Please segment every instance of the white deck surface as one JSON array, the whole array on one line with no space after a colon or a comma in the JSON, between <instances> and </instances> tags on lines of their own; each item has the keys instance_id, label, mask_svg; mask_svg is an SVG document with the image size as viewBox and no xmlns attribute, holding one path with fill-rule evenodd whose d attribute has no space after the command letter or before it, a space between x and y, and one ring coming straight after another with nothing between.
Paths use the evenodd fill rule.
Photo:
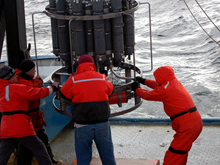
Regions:
<instances>
[{"instance_id":1,"label":"white deck surface","mask_svg":"<svg viewBox=\"0 0 220 165\"><path fill-rule=\"evenodd\" d=\"M129 158L152 159L159 159L161 165L163 164L163 158L165 153L168 148L170 143L173 138L174 132L170 125L166 126L162 125L115 125L112 124L111 126L115 157L118 158ZM190 152L189 153L188 161L187 165L220 165L220 126L204 126L203 130L198 139L194 143ZM58 136L51 142L51 146L55 156L55 158L63 160L64 165L71 165L76 157L74 149L74 130L72 126L64 128ZM98 153L96 149L95 145L93 145L93 157L99 157Z\"/></svg>"}]
</instances>

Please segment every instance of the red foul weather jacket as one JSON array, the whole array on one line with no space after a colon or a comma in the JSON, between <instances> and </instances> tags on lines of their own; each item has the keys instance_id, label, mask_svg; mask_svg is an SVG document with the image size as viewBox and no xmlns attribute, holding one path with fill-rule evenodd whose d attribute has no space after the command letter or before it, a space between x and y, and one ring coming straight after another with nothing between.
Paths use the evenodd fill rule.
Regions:
<instances>
[{"instance_id":1,"label":"red foul weather jacket","mask_svg":"<svg viewBox=\"0 0 220 165\"><path fill-rule=\"evenodd\" d=\"M188 92L184 87L177 79L175 76L173 69L169 66L159 67L154 73L154 76L156 80L156 81L148 79L145 80L145 85L146 85L151 88L153 88L153 90L149 91L144 89L138 88L135 91L137 95L146 100L155 101L159 101L163 102L165 113L170 117L171 117L181 112L189 110L191 108L195 107L195 105L191 97Z\"/></svg>"},{"instance_id":2,"label":"red foul weather jacket","mask_svg":"<svg viewBox=\"0 0 220 165\"><path fill-rule=\"evenodd\" d=\"M41 98L46 97L54 92L52 87L50 85L49 87L35 88L25 85L21 84L17 84L13 82L8 80L0 79L0 112L2 113L2 117L0 131L0 138L16 138L36 135L35 131L34 130L31 118L27 115L28 109L28 100L40 99Z\"/></svg>"},{"instance_id":3,"label":"red foul weather jacket","mask_svg":"<svg viewBox=\"0 0 220 165\"><path fill-rule=\"evenodd\" d=\"M165 113L171 118L172 122L172 129L176 132L168 150L165 155L164 160L164 165L180 165L186 164L187 160L188 153L192 147L192 143L197 139L200 134L202 130L203 125L201 117L191 97L187 91L183 86L176 78L173 69L169 66L164 66L159 68L154 72L154 76L157 81L146 79L144 84L153 89L153 90L149 91L144 89L138 88L135 91L137 95L144 99L154 101L159 101L163 102Z\"/></svg>"},{"instance_id":4,"label":"red foul weather jacket","mask_svg":"<svg viewBox=\"0 0 220 165\"><path fill-rule=\"evenodd\" d=\"M43 112L39 109L40 103L40 99L36 99L34 100L30 100L29 103L28 112L29 110L29 116L31 117L32 121L35 131L42 129L43 125L47 126L46 125L45 121L43 117ZM19 84L22 84L27 85L31 87L38 88L43 87L43 81L38 78L31 78L27 75L20 71L21 70L16 69L17 79Z\"/></svg>"},{"instance_id":5,"label":"red foul weather jacket","mask_svg":"<svg viewBox=\"0 0 220 165\"><path fill-rule=\"evenodd\" d=\"M86 63L79 64L77 71L74 76L70 76L66 82L61 89L62 94L69 99L71 99L73 103L73 110L72 112L73 116L73 120L78 124L93 124L97 123L106 122L110 116L110 109L108 100L108 96L112 94L113 88L113 84L108 81L106 76L97 72L94 63Z\"/></svg>"}]
</instances>

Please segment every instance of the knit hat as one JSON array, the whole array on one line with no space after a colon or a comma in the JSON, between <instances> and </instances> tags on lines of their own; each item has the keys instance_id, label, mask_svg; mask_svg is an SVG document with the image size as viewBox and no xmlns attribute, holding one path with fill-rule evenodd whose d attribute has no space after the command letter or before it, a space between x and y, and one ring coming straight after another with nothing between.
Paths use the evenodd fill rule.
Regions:
<instances>
[{"instance_id":1,"label":"knit hat","mask_svg":"<svg viewBox=\"0 0 220 165\"><path fill-rule=\"evenodd\" d=\"M4 66L0 68L0 78L2 79L9 80L14 76L16 72L15 71L12 67L4 65Z\"/></svg>"},{"instance_id":2,"label":"knit hat","mask_svg":"<svg viewBox=\"0 0 220 165\"><path fill-rule=\"evenodd\" d=\"M32 61L28 59L24 59L21 63L20 66L20 70L23 72L28 72L32 70L35 66L35 63Z\"/></svg>"},{"instance_id":3,"label":"knit hat","mask_svg":"<svg viewBox=\"0 0 220 165\"><path fill-rule=\"evenodd\" d=\"M94 61L93 57L87 54L83 54L85 55L81 55L78 62L79 66L81 63L87 62L94 63Z\"/></svg>"}]
</instances>

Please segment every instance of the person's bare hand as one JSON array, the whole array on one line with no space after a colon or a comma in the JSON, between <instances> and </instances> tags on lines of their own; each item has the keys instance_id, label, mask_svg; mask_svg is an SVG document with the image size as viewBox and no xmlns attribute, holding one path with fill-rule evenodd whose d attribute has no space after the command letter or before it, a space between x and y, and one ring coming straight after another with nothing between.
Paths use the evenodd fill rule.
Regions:
<instances>
[{"instance_id":1,"label":"person's bare hand","mask_svg":"<svg viewBox=\"0 0 220 165\"><path fill-rule=\"evenodd\" d=\"M52 87L53 85L57 88L58 88L60 84L59 82L54 82L53 84L52 82Z\"/></svg>"},{"instance_id":2,"label":"person's bare hand","mask_svg":"<svg viewBox=\"0 0 220 165\"><path fill-rule=\"evenodd\" d=\"M38 75L34 78L37 78L42 79L40 75Z\"/></svg>"}]
</instances>

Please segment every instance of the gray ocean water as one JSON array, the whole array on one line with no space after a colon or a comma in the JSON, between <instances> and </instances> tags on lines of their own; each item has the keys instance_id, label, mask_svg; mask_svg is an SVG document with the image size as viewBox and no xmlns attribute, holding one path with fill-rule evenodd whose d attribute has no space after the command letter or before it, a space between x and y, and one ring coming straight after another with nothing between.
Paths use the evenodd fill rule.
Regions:
<instances>
[{"instance_id":1,"label":"gray ocean water","mask_svg":"<svg viewBox=\"0 0 220 165\"><path fill-rule=\"evenodd\" d=\"M208 36L195 21L186 6L183 0L151 0L147 1L141 0L140 3L149 2L151 9L152 33L153 61L153 69L151 72L143 74L145 78L150 78L155 79L152 75L154 70L163 65L169 65L174 68L176 76L182 83L190 93L202 117L220 117L220 46L212 40ZM135 13L135 43L136 65L142 70L150 70L150 53L149 36L148 5L142 3L139 8ZM37 46L37 52L38 56L45 55L52 55L52 45L50 20L45 14L37 14L35 17L35 23ZM32 13L35 12L43 11L49 3L49 0L40 0L36 1L32 0L25 0L25 5L27 38L27 42L32 44L31 55L35 56L34 48L32 24ZM209 20L199 7L195 0L185 0L194 15L201 25L214 40L220 44L220 32ZM163 105L159 102L152 102L144 100L142 105L134 111L123 116L126 117L167 117L163 110ZM199 3L203 9L215 24L216 26L220 28L220 0L212 0L208 1L204 0L200 0ZM129 108L133 104L130 102L123 105L123 108L119 109L115 106L112 106L113 111ZM6 60L6 51L4 48L1 60Z\"/></svg>"}]
</instances>

